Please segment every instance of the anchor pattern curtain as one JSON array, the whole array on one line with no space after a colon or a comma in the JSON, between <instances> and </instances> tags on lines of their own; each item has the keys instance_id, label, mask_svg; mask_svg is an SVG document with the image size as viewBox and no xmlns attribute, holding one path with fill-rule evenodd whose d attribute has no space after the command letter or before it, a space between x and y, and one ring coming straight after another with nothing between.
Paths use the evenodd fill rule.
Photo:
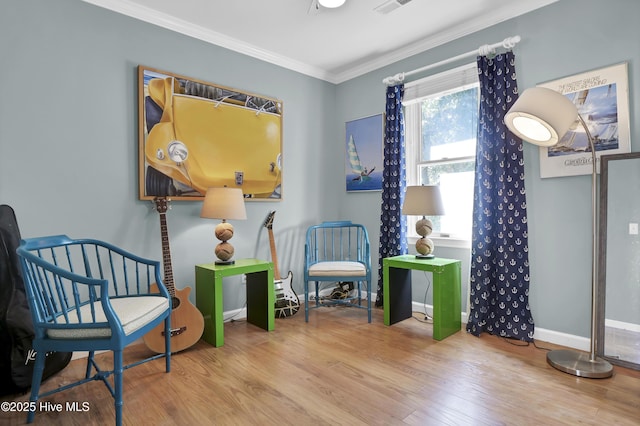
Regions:
<instances>
[{"instance_id":1,"label":"anchor pattern curtain","mask_svg":"<svg viewBox=\"0 0 640 426\"><path fill-rule=\"evenodd\" d=\"M524 341L533 341L534 323L528 302L529 286L528 234L522 141L517 139L509 132L504 123L504 115L517 99L518 94L513 52L507 52L493 58L482 56L477 59L481 95L475 172L470 290L470 314L467 325L467 331L477 336L483 332Z\"/></svg>"},{"instance_id":2,"label":"anchor pattern curtain","mask_svg":"<svg viewBox=\"0 0 640 426\"><path fill-rule=\"evenodd\" d=\"M383 306L382 263L383 258L407 253L408 249L406 240L407 228L406 218L400 214L406 185L405 153L404 140L404 115L402 105L402 101L404 93L404 84L387 87L386 96L386 119L384 143L384 164L382 182L382 200L379 251L378 280L377 295L375 306Z\"/></svg>"}]
</instances>

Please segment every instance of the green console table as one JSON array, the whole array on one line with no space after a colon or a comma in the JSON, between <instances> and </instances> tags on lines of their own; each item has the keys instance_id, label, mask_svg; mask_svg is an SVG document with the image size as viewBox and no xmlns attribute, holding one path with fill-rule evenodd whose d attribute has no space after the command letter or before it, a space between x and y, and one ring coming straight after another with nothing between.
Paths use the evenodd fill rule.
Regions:
<instances>
[{"instance_id":1,"label":"green console table","mask_svg":"<svg viewBox=\"0 0 640 426\"><path fill-rule=\"evenodd\" d=\"M275 298L273 264L271 262L255 259L239 259L230 265L203 264L195 266L196 282L196 306L204 316L204 327L203 340L219 348L224 343L223 300L223 277L246 274L246 299L247 321L269 332L275 329Z\"/></svg>"},{"instance_id":2,"label":"green console table","mask_svg":"<svg viewBox=\"0 0 640 426\"><path fill-rule=\"evenodd\" d=\"M414 255L402 255L383 259L383 294L384 324L389 326L412 316L412 300L411 271L416 270L433 272L433 339L441 340L461 330L461 262L457 260L439 258L425 259L416 259Z\"/></svg>"}]
</instances>

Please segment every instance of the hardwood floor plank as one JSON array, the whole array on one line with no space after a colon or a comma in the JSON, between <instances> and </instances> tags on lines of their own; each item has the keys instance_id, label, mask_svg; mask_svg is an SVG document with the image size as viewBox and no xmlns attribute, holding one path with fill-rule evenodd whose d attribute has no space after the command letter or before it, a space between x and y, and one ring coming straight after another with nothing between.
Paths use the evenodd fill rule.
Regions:
<instances>
[{"instance_id":1,"label":"hardwood floor plank","mask_svg":"<svg viewBox=\"0 0 640 426\"><path fill-rule=\"evenodd\" d=\"M372 323L367 323L365 311L338 307L311 311L309 323L305 323L303 313L276 321L276 329L268 333L244 321L225 323L225 346L216 348L201 341L193 347L172 357L172 372L166 375L162 360L141 365L124 372L124 424L184 425L199 424L234 425L548 425L640 425L640 372L615 366L613 378L605 379L583 379L561 372L547 365L545 348L558 348L538 341L540 348L484 334L479 338L462 331L441 341L432 340L432 325L410 319L389 327L383 325L383 310L375 308ZM93 382L44 399L51 403L88 402L89 412L37 412L35 425L102 425L114 422L113 399L102 383ZM85 362L76 359L66 368L43 384L43 389L53 389L83 375ZM0 412L0 424L24 425L26 413ZM143 344L126 349L125 362L140 359L150 353ZM100 354L97 358L106 369L112 359L111 354ZM5 401L27 401L28 394L1 398Z\"/></svg>"}]
</instances>

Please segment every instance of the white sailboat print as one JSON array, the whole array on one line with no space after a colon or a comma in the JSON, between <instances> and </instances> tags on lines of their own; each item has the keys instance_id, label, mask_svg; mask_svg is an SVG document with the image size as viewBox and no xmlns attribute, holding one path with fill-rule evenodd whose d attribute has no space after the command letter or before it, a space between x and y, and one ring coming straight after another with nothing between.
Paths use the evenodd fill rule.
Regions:
<instances>
[{"instance_id":1,"label":"white sailboat print","mask_svg":"<svg viewBox=\"0 0 640 426\"><path fill-rule=\"evenodd\" d=\"M349 162L351 166L352 171L357 175L353 180L354 181L364 182L370 179L370 174L375 170L375 166L369 170L366 166L364 168L362 165L359 157L357 151L353 135L350 135L348 143L347 150Z\"/></svg>"}]
</instances>

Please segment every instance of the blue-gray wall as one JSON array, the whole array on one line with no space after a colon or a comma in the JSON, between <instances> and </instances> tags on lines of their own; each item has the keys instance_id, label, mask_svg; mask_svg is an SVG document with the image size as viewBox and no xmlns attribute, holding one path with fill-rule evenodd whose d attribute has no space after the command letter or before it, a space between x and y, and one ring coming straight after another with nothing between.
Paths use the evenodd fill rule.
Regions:
<instances>
[{"instance_id":1,"label":"blue-gray wall","mask_svg":"<svg viewBox=\"0 0 640 426\"><path fill-rule=\"evenodd\" d=\"M248 220L235 222L236 234L233 240L237 257L269 257L268 240L262 224L269 210L277 210L275 226L282 271L293 269L299 282L303 251L302 230L309 224L327 218L336 218L338 206L331 200L332 190L325 185L328 141L336 139L335 85L294 72L76 0L8 0L0 5L0 144L0 203L13 205L24 237L63 233L76 237L91 236L107 240L140 254L161 259L159 219L151 203L138 200L138 107L137 68L139 64L283 100L284 106L284 202L247 202ZM217 241L213 234L214 221L199 218L200 202L174 202L167 216L176 287L194 286L194 265L214 260L213 248ZM240 280L229 279L225 287L225 310L241 308L245 300Z\"/></svg>"},{"instance_id":2,"label":"blue-gray wall","mask_svg":"<svg viewBox=\"0 0 640 426\"><path fill-rule=\"evenodd\" d=\"M632 0L617 0L605 3L597 0L561 0L556 3L423 53L339 85L337 95L338 122L383 112L384 90L381 80L387 76L422 67L477 48L482 44L493 43L514 35L520 35L522 40L515 49L518 84L521 90L543 82L623 62L629 63L631 151L639 151L638 131L639 113L636 108L640 95L635 89L640 73L637 65L640 48L640 29L635 21L640 11L640 3ZM529 223L529 252L531 267L530 303L537 329L550 330L544 337L589 349L587 342L554 335L558 333L584 337L590 336L591 300L591 177L585 176L540 179L539 148L525 142L524 151ZM379 209L379 197L372 195L355 196L337 192L341 216L351 217ZM463 259L463 295L468 291L469 250L437 247L439 256ZM375 229L378 218L367 215L367 224ZM334 161L341 159L337 141ZM414 300L421 301L420 294L414 286ZM340 165L334 168L333 176L338 173ZM465 63L449 64L446 69ZM435 69L429 73L436 73L444 69Z\"/></svg>"},{"instance_id":3,"label":"blue-gray wall","mask_svg":"<svg viewBox=\"0 0 640 426\"><path fill-rule=\"evenodd\" d=\"M637 134L637 59L640 48L640 3L633 0L598 1L565 0L344 83L334 85L75 0L5 0L0 7L0 202L14 206L24 237L63 233L76 237L90 236L105 239L142 255L161 258L159 219L149 202L138 201L137 116L137 68L140 64L283 100L284 104L284 201L247 203L248 220L234 223L237 232L233 240L237 257L268 257L268 240L262 224L268 210L277 210L274 227L281 271L293 270L297 290L301 292L303 233L308 225L319 221L343 218L365 223L371 234L374 256L378 251L380 193L346 193L344 189L344 122L383 112L384 95L383 77L445 59L518 33L524 39L516 48L519 87L524 88L549 80L625 61L629 62L632 151L640 150ZM590 300L590 214L589 177L583 176L540 180L537 148L527 144L525 150L530 239L531 281L530 302L537 328L584 337L589 336ZM167 214L176 286L194 286L194 265L213 260L213 222L199 218L200 202L176 202ZM244 300L241 282L230 279L225 285L225 310L241 309ZM439 247L439 256L462 259L468 276L470 250ZM465 275L463 293L467 291L468 279Z\"/></svg>"}]
</instances>

